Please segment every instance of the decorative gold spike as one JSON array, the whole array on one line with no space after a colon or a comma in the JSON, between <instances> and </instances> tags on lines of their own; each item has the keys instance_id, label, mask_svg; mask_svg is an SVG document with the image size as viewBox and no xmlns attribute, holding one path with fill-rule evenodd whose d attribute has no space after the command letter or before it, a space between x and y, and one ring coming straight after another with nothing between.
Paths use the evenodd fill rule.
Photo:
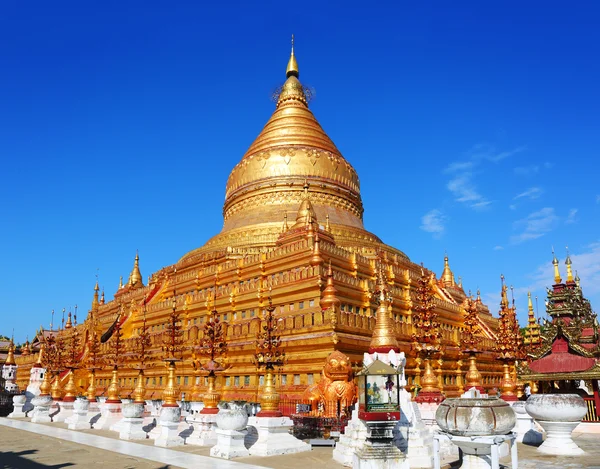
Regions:
<instances>
[{"instance_id":1,"label":"decorative gold spike","mask_svg":"<svg viewBox=\"0 0 600 469\"><path fill-rule=\"evenodd\" d=\"M444 260L444 269L442 275L442 280L444 287L448 287L457 285L455 283L454 276L449 266L449 262L448 257L449 256L445 255Z\"/></svg>"},{"instance_id":2,"label":"decorative gold spike","mask_svg":"<svg viewBox=\"0 0 600 469\"><path fill-rule=\"evenodd\" d=\"M392 350L399 353L399 347L395 333L395 328L388 310L389 302L387 297L388 289L382 267L378 269L378 282L379 298L380 304L377 313L376 323L373 332L369 348L369 353L379 352L386 353Z\"/></svg>"},{"instance_id":3,"label":"decorative gold spike","mask_svg":"<svg viewBox=\"0 0 600 469\"><path fill-rule=\"evenodd\" d=\"M555 254L554 249L552 249L553 259L552 264L553 262L554 270L554 276L555 284L560 284L562 281L559 270L559 262Z\"/></svg>"},{"instance_id":4,"label":"decorative gold spike","mask_svg":"<svg viewBox=\"0 0 600 469\"><path fill-rule=\"evenodd\" d=\"M288 78L292 76L299 77L299 71L297 61L294 54L294 36L292 33L291 52L290 59L289 59L286 71L286 77Z\"/></svg>"},{"instance_id":5,"label":"decorative gold spike","mask_svg":"<svg viewBox=\"0 0 600 469\"><path fill-rule=\"evenodd\" d=\"M566 247L567 253L567 257L566 255L565 263L567 270L567 283L574 283L574 281L572 269L572 260L571 262L568 246Z\"/></svg>"}]
</instances>

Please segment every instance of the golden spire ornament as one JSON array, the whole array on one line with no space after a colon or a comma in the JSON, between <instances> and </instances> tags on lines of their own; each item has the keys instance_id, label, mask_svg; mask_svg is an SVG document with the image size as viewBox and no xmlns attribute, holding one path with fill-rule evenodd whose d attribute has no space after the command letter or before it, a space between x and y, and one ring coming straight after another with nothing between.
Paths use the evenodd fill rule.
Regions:
<instances>
[{"instance_id":1,"label":"golden spire ornament","mask_svg":"<svg viewBox=\"0 0 600 469\"><path fill-rule=\"evenodd\" d=\"M553 259L552 264L553 262L554 270L554 278L555 284L560 284L562 281L560 274L559 267L559 262L555 254L554 249L552 249Z\"/></svg>"},{"instance_id":2,"label":"golden spire ornament","mask_svg":"<svg viewBox=\"0 0 600 469\"><path fill-rule=\"evenodd\" d=\"M475 335L479 330L479 318L477 308L477 304L470 295L464 300L463 307L465 312L464 323L465 329L462 335L462 339L460 342L461 352L469 355L469 368L465 376L466 384L465 388L468 390L474 387L483 393L482 381L482 377L476 366L476 355L482 351L478 349L481 339Z\"/></svg>"},{"instance_id":3,"label":"golden spire ornament","mask_svg":"<svg viewBox=\"0 0 600 469\"><path fill-rule=\"evenodd\" d=\"M201 340L197 342L193 350L193 367L199 374L201 371L208 372L208 388L203 397L204 408L200 413L207 414L216 414L219 410L217 406L221 398L221 394L217 390L215 385L216 381L216 373L225 369L220 358L227 354L227 348L224 324L219 321L217 309L213 309L203 328L203 336ZM195 391L192 396L192 400L199 400L201 396L199 389L195 387ZM202 363L202 357L208 358L208 362Z\"/></svg>"},{"instance_id":4,"label":"golden spire ornament","mask_svg":"<svg viewBox=\"0 0 600 469\"><path fill-rule=\"evenodd\" d=\"M299 70L298 66L297 61L294 54L294 36L292 33L291 46L291 53L286 70L286 77L290 78L288 77L295 76L297 79L299 76Z\"/></svg>"},{"instance_id":5,"label":"golden spire ornament","mask_svg":"<svg viewBox=\"0 0 600 469\"><path fill-rule=\"evenodd\" d=\"M89 402L96 402L96 388L95 375L97 370L102 368L102 361L99 355L100 353L100 344L97 320L95 314L92 314L88 331L88 335L86 363L86 367L89 372L89 384L86 392L86 396Z\"/></svg>"},{"instance_id":6,"label":"golden spire ornament","mask_svg":"<svg viewBox=\"0 0 600 469\"><path fill-rule=\"evenodd\" d=\"M110 351L108 355L108 359L112 364L113 368L112 373L112 378L109 386L107 390L108 395L107 398L106 403L112 404L121 403L119 392L118 369L123 363L124 344L123 343L123 335L121 327L122 315L122 304L121 309L115 321L112 335L110 339Z\"/></svg>"},{"instance_id":7,"label":"golden spire ornament","mask_svg":"<svg viewBox=\"0 0 600 469\"><path fill-rule=\"evenodd\" d=\"M276 366L283 366L285 359L285 353L282 349L281 344L281 337L277 334L278 328L278 320L274 314L275 308L272 303L272 299L269 294L269 304L266 309L262 320L260 330L257 334L256 349L254 360L258 369L265 368L265 380L263 389L260 396L261 411L256 415L259 417L280 417L282 414L279 409L280 396L276 390L273 378L274 370Z\"/></svg>"},{"instance_id":8,"label":"golden spire ornament","mask_svg":"<svg viewBox=\"0 0 600 469\"><path fill-rule=\"evenodd\" d=\"M146 310L147 298L144 296L143 307L143 321L139 333L134 342L134 355L137 365L138 375L134 392L134 403L145 403L146 390L144 380L144 372L148 367L148 362L151 357L149 351L151 344L150 335L146 320Z\"/></svg>"},{"instance_id":9,"label":"golden spire ornament","mask_svg":"<svg viewBox=\"0 0 600 469\"><path fill-rule=\"evenodd\" d=\"M65 388L65 395L63 399L66 402L74 402L77 395L77 389L75 383L75 373L79 366L81 355L79 333L77 328L68 328L68 336L66 342L66 357L65 364L69 374L68 382ZM69 320L67 324L69 324L71 316L69 312Z\"/></svg>"},{"instance_id":10,"label":"golden spire ornament","mask_svg":"<svg viewBox=\"0 0 600 469\"><path fill-rule=\"evenodd\" d=\"M172 309L167 326L162 348L165 353L163 360L166 363L168 372L167 377L167 384L162 393L163 401L163 407L178 407L177 401L180 397L181 391L176 382L176 362L181 361L181 356L183 352L183 333L178 312L176 306L176 296L173 297Z\"/></svg>"},{"instance_id":11,"label":"golden spire ornament","mask_svg":"<svg viewBox=\"0 0 600 469\"><path fill-rule=\"evenodd\" d=\"M568 247L566 247L567 255L565 260L565 264L567 269L567 283L575 283L574 281L572 269L572 263L569 252Z\"/></svg>"},{"instance_id":12,"label":"golden spire ornament","mask_svg":"<svg viewBox=\"0 0 600 469\"><path fill-rule=\"evenodd\" d=\"M502 393L502 399L506 401L514 401L518 398L515 393L516 384L512 377L510 366L515 363L518 345L517 338L515 334L516 329L518 334L518 323L516 326L516 311L514 306L509 308L507 294L507 287L504 282L504 277L501 275L501 290L502 288L499 316L498 340L495 349L498 359L503 362L504 375L500 385Z\"/></svg>"},{"instance_id":13,"label":"golden spire ornament","mask_svg":"<svg viewBox=\"0 0 600 469\"><path fill-rule=\"evenodd\" d=\"M420 380L421 389L415 399L418 402L441 402L444 398L438 386L438 380L433 371L431 364L432 358L441 352L441 333L435 310L434 295L431 283L431 275L421 267L421 275L418 281L413 309L413 323L415 332L412 336L413 342L412 346L418 357L425 361L425 371Z\"/></svg>"},{"instance_id":14,"label":"golden spire ornament","mask_svg":"<svg viewBox=\"0 0 600 469\"><path fill-rule=\"evenodd\" d=\"M389 292L385 278L385 275L381 264L377 270L378 280L378 286L376 292L378 296L379 302L375 327L374 327L368 352L371 354L376 352L383 353L387 353L394 349L395 353L400 351L395 331L395 326L390 316L389 308L390 302L388 296Z\"/></svg>"}]
</instances>

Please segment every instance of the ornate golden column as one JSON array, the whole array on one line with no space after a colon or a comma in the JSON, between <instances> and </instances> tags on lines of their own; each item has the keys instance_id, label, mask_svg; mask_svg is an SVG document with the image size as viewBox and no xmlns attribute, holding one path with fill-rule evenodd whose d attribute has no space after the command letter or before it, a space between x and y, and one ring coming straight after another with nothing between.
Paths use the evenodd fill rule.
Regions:
<instances>
[{"instance_id":1,"label":"ornate golden column","mask_svg":"<svg viewBox=\"0 0 600 469\"><path fill-rule=\"evenodd\" d=\"M119 394L118 371L118 367L115 365L112 371L112 377L111 382L107 390L107 398L106 403L121 403Z\"/></svg>"},{"instance_id":2,"label":"ornate golden column","mask_svg":"<svg viewBox=\"0 0 600 469\"><path fill-rule=\"evenodd\" d=\"M261 406L261 410L256 417L279 417L283 415L279 410L280 396L275 387L273 380L273 374L275 366L283 366L285 359L285 353L281 348L281 339L277 332L278 328L277 319L274 314L275 308L272 304L271 296L269 296L269 304L266 309L266 313L261 324L260 332L257 334L256 351L254 358L258 368L264 367L266 372L265 375L265 383L259 398Z\"/></svg>"},{"instance_id":3,"label":"ornate golden column","mask_svg":"<svg viewBox=\"0 0 600 469\"><path fill-rule=\"evenodd\" d=\"M95 369L91 369L90 371L89 378L89 385L86 391L86 396L89 402L96 402L96 392L95 373Z\"/></svg>"}]
</instances>

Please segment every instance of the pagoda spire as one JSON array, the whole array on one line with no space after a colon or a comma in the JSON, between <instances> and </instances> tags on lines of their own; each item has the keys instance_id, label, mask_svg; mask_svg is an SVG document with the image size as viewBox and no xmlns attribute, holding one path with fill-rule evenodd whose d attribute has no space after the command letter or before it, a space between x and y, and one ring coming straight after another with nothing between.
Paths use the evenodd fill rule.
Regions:
<instances>
[{"instance_id":1,"label":"pagoda spire","mask_svg":"<svg viewBox=\"0 0 600 469\"><path fill-rule=\"evenodd\" d=\"M303 199L299 207L296 218L296 222L292 228L293 229L303 227L314 226L318 227L317 217L310 199L308 191L309 187L309 183L305 180L303 188L304 192Z\"/></svg>"},{"instance_id":2,"label":"pagoda spire","mask_svg":"<svg viewBox=\"0 0 600 469\"><path fill-rule=\"evenodd\" d=\"M103 287L101 296L100 301L100 303L98 304L103 305L105 304L105 300L104 289Z\"/></svg>"},{"instance_id":3,"label":"pagoda spire","mask_svg":"<svg viewBox=\"0 0 600 469\"><path fill-rule=\"evenodd\" d=\"M553 259L552 264L553 262L554 270L554 278L555 284L560 284L562 281L560 274L559 267L559 262L555 254L554 249L552 249Z\"/></svg>"},{"instance_id":4,"label":"pagoda spire","mask_svg":"<svg viewBox=\"0 0 600 469\"><path fill-rule=\"evenodd\" d=\"M67 317L67 321L64 327L65 329L69 329L73 327L72 320L72 314L70 310Z\"/></svg>"},{"instance_id":5,"label":"pagoda spire","mask_svg":"<svg viewBox=\"0 0 600 469\"><path fill-rule=\"evenodd\" d=\"M139 255L137 249L136 254L134 262L134 266L132 271L129 277L128 284L131 287L139 287L143 286L143 279L139 267Z\"/></svg>"},{"instance_id":6,"label":"pagoda spire","mask_svg":"<svg viewBox=\"0 0 600 469\"><path fill-rule=\"evenodd\" d=\"M454 286L456 285L455 283L454 276L449 266L449 260L447 254L446 254L444 258L444 268L441 279L444 287Z\"/></svg>"},{"instance_id":7,"label":"pagoda spire","mask_svg":"<svg viewBox=\"0 0 600 469\"><path fill-rule=\"evenodd\" d=\"M14 346L14 341L12 337L9 344L7 359L6 357L5 365L10 366L15 366L16 364L14 355L14 351L15 347Z\"/></svg>"},{"instance_id":8,"label":"pagoda spire","mask_svg":"<svg viewBox=\"0 0 600 469\"><path fill-rule=\"evenodd\" d=\"M400 351L395 332L395 328L388 309L389 304L388 293L388 289L384 275L383 268L379 265L378 272L378 283L379 305L377 313L376 323L373 332L369 348L369 353L387 353L391 350L398 352Z\"/></svg>"},{"instance_id":9,"label":"pagoda spire","mask_svg":"<svg viewBox=\"0 0 600 469\"><path fill-rule=\"evenodd\" d=\"M326 309L330 307L339 308L341 304L340 300L337 296L337 290L334 285L332 269L331 264L331 260L329 260L327 275L327 280L325 289L323 291L323 295L320 301L320 306L322 309Z\"/></svg>"},{"instance_id":10,"label":"pagoda spire","mask_svg":"<svg viewBox=\"0 0 600 469\"><path fill-rule=\"evenodd\" d=\"M574 281L572 269L572 263L569 252L568 247L566 249L567 251L567 255L565 261L565 263L567 271L567 283L574 283Z\"/></svg>"},{"instance_id":11,"label":"pagoda spire","mask_svg":"<svg viewBox=\"0 0 600 469\"><path fill-rule=\"evenodd\" d=\"M313 254L310 260L310 264L313 266L318 266L322 264L323 262L320 251L320 244L318 231L315 235L315 238L313 248Z\"/></svg>"},{"instance_id":12,"label":"pagoda spire","mask_svg":"<svg viewBox=\"0 0 600 469\"><path fill-rule=\"evenodd\" d=\"M99 306L99 289L98 280L96 280L96 283L94 288L94 292L91 309L94 313L98 310Z\"/></svg>"},{"instance_id":13,"label":"pagoda spire","mask_svg":"<svg viewBox=\"0 0 600 469\"><path fill-rule=\"evenodd\" d=\"M504 277L505 276L501 275L501 300L500 304L502 309L504 309L508 308L509 304L508 298L507 295L507 287L505 283L504 282Z\"/></svg>"},{"instance_id":14,"label":"pagoda spire","mask_svg":"<svg viewBox=\"0 0 600 469\"><path fill-rule=\"evenodd\" d=\"M292 33L291 44L291 53L286 70L286 77L288 78L292 76L299 77L299 73L298 64L294 54L294 36Z\"/></svg>"}]
</instances>

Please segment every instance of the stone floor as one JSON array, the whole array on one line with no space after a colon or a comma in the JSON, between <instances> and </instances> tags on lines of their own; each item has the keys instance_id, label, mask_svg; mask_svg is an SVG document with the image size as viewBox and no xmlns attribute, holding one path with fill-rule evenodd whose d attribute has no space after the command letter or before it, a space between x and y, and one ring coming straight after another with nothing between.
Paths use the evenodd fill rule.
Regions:
<instances>
[{"instance_id":1,"label":"stone floor","mask_svg":"<svg viewBox=\"0 0 600 469\"><path fill-rule=\"evenodd\" d=\"M65 424L31 424L26 420L12 420L0 418L0 464L5 469L51 469L67 467L78 467L112 469L138 468L143 469L184 469L190 467L208 469L253 469L266 468L305 469L318 466L336 469L344 467L332 460L331 447L318 447L309 452L283 456L237 458L233 462L209 457L209 448L188 445L174 449L154 448L152 440L125 442L118 439L116 432L89 430L77 432L67 430ZM534 447L519 444L519 469L558 469L577 468L600 469L600 433L592 433L587 429L575 434L575 441L587 454L571 458L539 455ZM458 461L443 461L443 469L452 469L459 466ZM25 423L28 430L17 428L21 422ZM508 468L509 458L501 461Z\"/></svg>"}]
</instances>

